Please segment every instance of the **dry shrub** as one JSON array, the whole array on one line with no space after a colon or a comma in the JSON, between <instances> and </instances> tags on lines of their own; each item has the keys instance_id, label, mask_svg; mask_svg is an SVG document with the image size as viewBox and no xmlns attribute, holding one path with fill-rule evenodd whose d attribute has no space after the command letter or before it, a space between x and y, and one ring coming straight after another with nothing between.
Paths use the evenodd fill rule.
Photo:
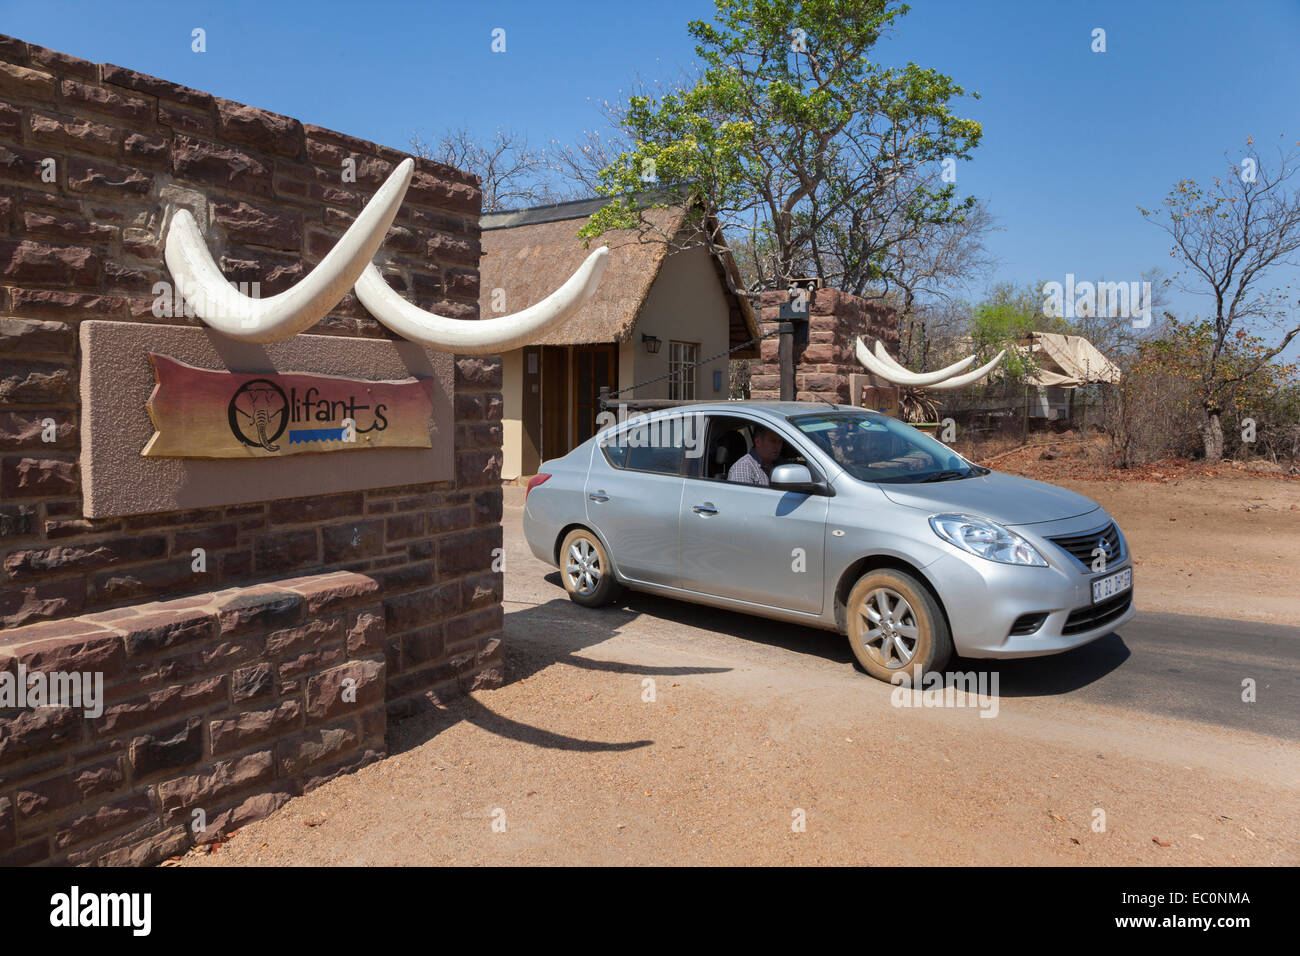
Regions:
<instances>
[{"instance_id":1,"label":"dry shrub","mask_svg":"<svg viewBox=\"0 0 1300 956\"><path fill-rule=\"evenodd\" d=\"M1172 336L1145 343L1132 355L1121 361L1121 378L1119 384L1101 389L1100 425L1109 438L1113 465L1122 468L1137 467L1170 457L1191 458L1203 449L1198 427L1205 419L1198 365L1202 345L1180 329Z\"/></svg>"},{"instance_id":2,"label":"dry shrub","mask_svg":"<svg viewBox=\"0 0 1300 956\"><path fill-rule=\"evenodd\" d=\"M1102 427L1109 437L1113 465L1124 468L1139 466L1167 457L1190 457L1199 451L1200 443L1197 427L1203 416L1198 402L1195 384L1185 375L1152 363L1134 363L1125 373L1118 385L1103 390L1101 408Z\"/></svg>"}]
</instances>

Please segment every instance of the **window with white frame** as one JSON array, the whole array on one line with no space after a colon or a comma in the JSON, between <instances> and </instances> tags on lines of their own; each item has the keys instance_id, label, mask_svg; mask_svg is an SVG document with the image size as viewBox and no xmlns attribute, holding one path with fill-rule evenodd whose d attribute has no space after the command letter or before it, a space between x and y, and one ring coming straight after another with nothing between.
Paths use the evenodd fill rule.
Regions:
<instances>
[{"instance_id":1,"label":"window with white frame","mask_svg":"<svg viewBox=\"0 0 1300 956\"><path fill-rule=\"evenodd\" d=\"M669 400L694 400L696 396L696 383L698 372L696 365L699 355L699 344L671 341L669 356Z\"/></svg>"}]
</instances>

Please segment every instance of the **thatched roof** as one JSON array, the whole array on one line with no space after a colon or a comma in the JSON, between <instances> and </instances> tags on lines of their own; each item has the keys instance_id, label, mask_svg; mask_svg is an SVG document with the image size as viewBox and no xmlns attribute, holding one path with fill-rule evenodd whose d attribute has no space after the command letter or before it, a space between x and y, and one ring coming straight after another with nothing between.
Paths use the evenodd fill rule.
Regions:
<instances>
[{"instance_id":1,"label":"thatched roof","mask_svg":"<svg viewBox=\"0 0 1300 956\"><path fill-rule=\"evenodd\" d=\"M576 233L606 201L601 198L487 214L481 217L480 316L493 318L493 290L504 289L506 312L514 312L535 304L559 287L601 243L610 247L610 258L597 292L571 320L536 342L543 345L571 345L623 341L630 337L643 303L670 249L662 237L678 235L686 218L686 207L678 204L644 213L653 229L609 232L585 249ZM757 319L747 298L730 293L722 270L728 270L737 286L740 280L730 253L725 252L713 258L721 285L730 303L730 343L734 346L760 335ZM754 347L734 353L735 357L755 357L758 351Z\"/></svg>"}]
</instances>

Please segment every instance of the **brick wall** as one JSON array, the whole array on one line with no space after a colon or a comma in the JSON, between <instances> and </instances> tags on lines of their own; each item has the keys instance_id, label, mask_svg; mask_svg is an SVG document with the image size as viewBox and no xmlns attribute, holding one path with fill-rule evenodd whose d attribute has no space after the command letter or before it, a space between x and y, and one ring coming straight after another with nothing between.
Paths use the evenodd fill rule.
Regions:
<instances>
[{"instance_id":1,"label":"brick wall","mask_svg":"<svg viewBox=\"0 0 1300 956\"><path fill-rule=\"evenodd\" d=\"M104 675L104 692L96 713L69 706L0 711L0 866L52 863L148 864L180 852L194 844L216 841L340 773L353 770L386 754L386 615L377 583L367 576L339 571L16 628L0 646L0 672L92 672ZM452 661L441 669L450 678L461 665ZM495 643L479 653L480 660L494 653Z\"/></svg>"},{"instance_id":2,"label":"brick wall","mask_svg":"<svg viewBox=\"0 0 1300 956\"><path fill-rule=\"evenodd\" d=\"M892 352L897 353L898 336L895 313L888 308L835 289L820 289L812 293L809 303L809 338L806 344L796 344L794 350L797 401L827 400L839 404L854 404L850 386L850 376L865 374L866 370L854 356L857 336L864 336L869 346L879 337ZM755 400L777 400L781 396L778 357L779 335L762 340L760 363L751 366L751 398ZM761 329L764 335L778 328L780 303L789 301L788 294L781 291L763 292L760 308Z\"/></svg>"},{"instance_id":3,"label":"brick wall","mask_svg":"<svg viewBox=\"0 0 1300 956\"><path fill-rule=\"evenodd\" d=\"M424 702L500 681L501 575L491 571L493 550L501 546L501 363L497 357L456 357L454 383L455 480L110 520L83 518L78 461L80 438L78 322L87 318L200 326L196 318L154 318L154 283L171 280L162 258L164 211L169 203L204 209L212 220L204 234L217 262L232 282L260 282L261 296L279 293L321 260L404 153L108 64L94 64L0 35L0 668L37 621L65 621L41 637L78 644L77 629L110 621L99 613L194 595L199 602L260 582L346 570L373 584L370 612L383 618L383 708L389 718L410 714ZM480 194L477 177L422 159L378 260L392 285L421 307L460 318L477 319ZM47 785L58 789L68 772L97 794L131 758L134 739L88 728ZM23 718L0 713L0 848L18 815L18 833L26 833L28 813L16 804L4 742ZM311 333L392 338L349 294ZM211 722L239 712L229 672L202 732L203 760L215 758ZM189 723L151 729L161 748L191 746ZM206 571L193 572L191 550L207 551ZM344 161L355 160L356 183L343 181ZM158 655L130 666L172 666ZM375 737L370 724L357 728L363 743ZM150 783L155 811L162 791ZM100 772L100 757L118 768Z\"/></svg>"}]
</instances>

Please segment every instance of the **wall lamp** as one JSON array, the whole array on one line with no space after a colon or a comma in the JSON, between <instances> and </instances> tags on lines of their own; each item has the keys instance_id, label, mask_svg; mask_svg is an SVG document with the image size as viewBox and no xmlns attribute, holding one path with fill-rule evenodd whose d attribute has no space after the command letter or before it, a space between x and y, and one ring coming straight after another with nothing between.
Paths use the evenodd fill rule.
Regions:
<instances>
[{"instance_id":1,"label":"wall lamp","mask_svg":"<svg viewBox=\"0 0 1300 956\"><path fill-rule=\"evenodd\" d=\"M655 336L646 333L642 333L642 341L645 346L648 353L655 354L659 352L661 344L661 339Z\"/></svg>"}]
</instances>

